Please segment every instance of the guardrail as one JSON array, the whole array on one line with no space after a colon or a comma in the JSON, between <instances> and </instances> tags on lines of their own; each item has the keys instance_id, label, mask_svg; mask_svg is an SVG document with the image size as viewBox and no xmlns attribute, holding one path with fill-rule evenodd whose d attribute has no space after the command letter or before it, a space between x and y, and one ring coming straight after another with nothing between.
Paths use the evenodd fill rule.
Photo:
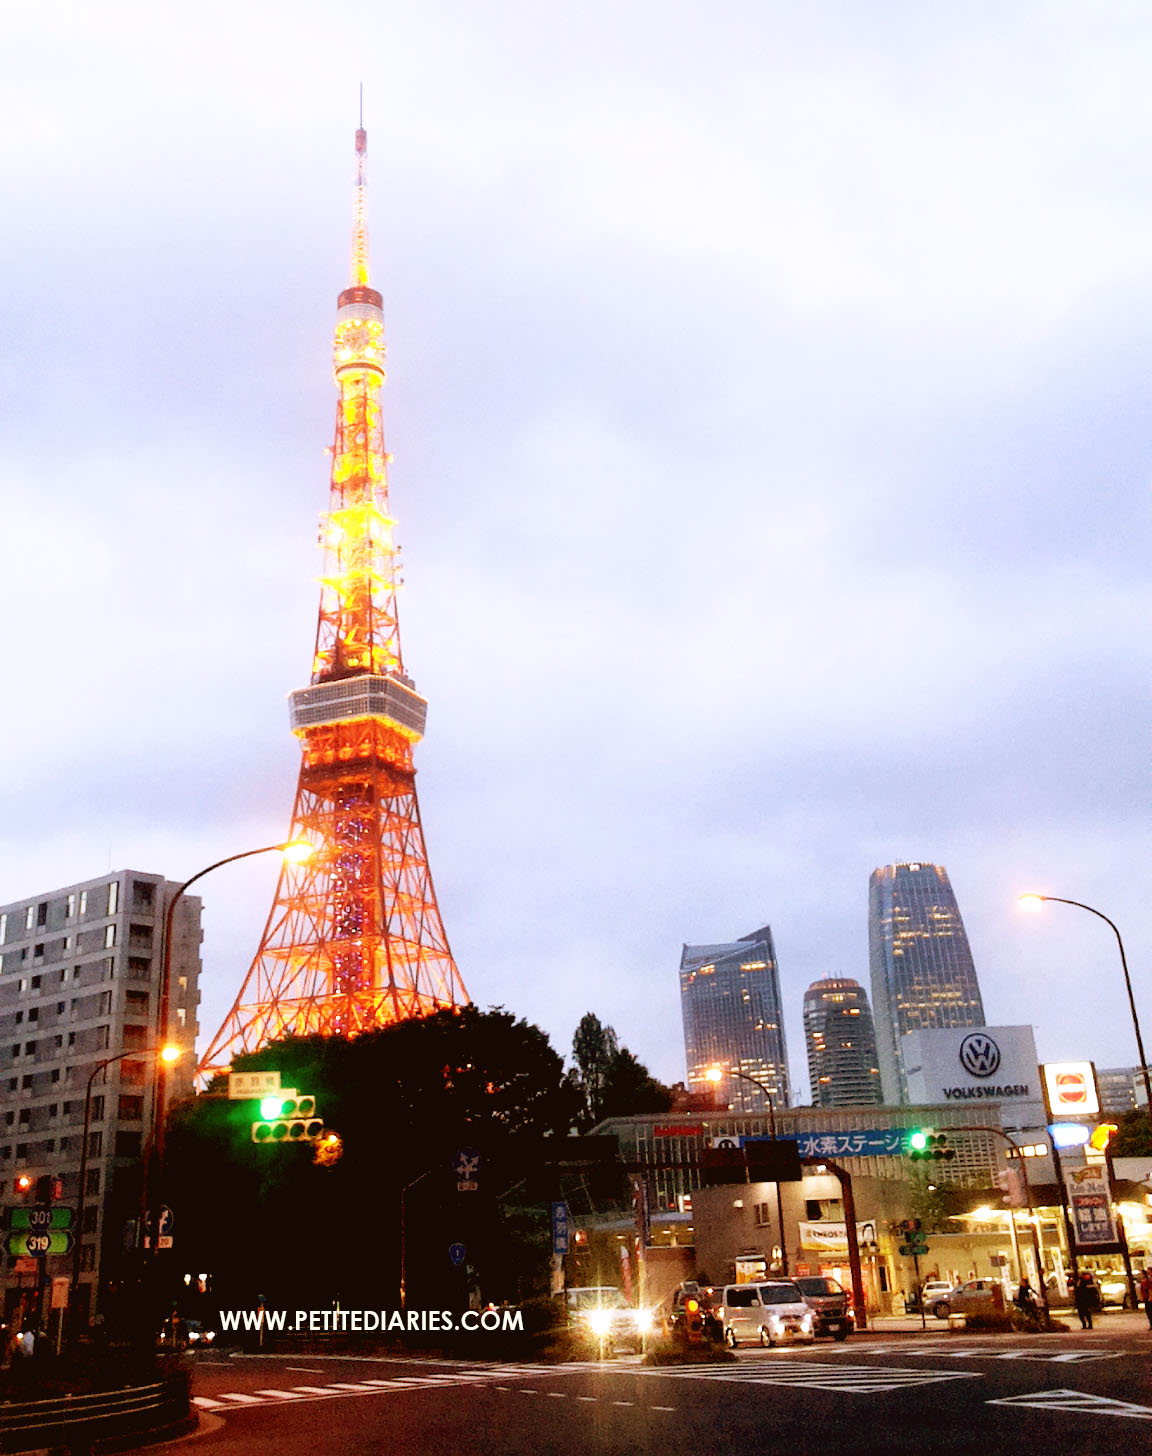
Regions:
<instances>
[{"instance_id":1,"label":"guardrail","mask_svg":"<svg viewBox=\"0 0 1152 1456\"><path fill-rule=\"evenodd\" d=\"M93 1448L97 1443L125 1447L191 1427L196 1422L189 1403L189 1377L185 1371L151 1384L90 1394L65 1396L53 1399L0 1405L0 1453L15 1453L62 1445L75 1452Z\"/></svg>"}]
</instances>

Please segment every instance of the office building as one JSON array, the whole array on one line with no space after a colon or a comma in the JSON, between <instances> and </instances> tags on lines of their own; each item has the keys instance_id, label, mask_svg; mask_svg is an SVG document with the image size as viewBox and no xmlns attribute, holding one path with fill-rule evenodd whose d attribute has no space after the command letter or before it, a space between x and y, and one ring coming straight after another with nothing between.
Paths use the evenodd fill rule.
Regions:
<instances>
[{"instance_id":1,"label":"office building","mask_svg":"<svg viewBox=\"0 0 1152 1456\"><path fill-rule=\"evenodd\" d=\"M167 905L179 886L158 875L126 870L0 906L0 1204L21 1204L17 1178L49 1176L62 1182L60 1206L77 1210L86 1095L91 1086L82 1220L72 1232L80 1247L80 1305L88 1313L100 1307L99 1291L117 1272L126 1241L125 1231L140 1210L142 1158L152 1126L155 1051L164 1041L187 1051L168 1074L169 1099L191 1092L197 1022L201 900L183 896L174 911L169 983L169 1025L163 1038L157 1025L164 922ZM8 1253L0 1263L5 1312L36 1284L38 1259ZM73 1256L62 1252L46 1256L47 1277L72 1276Z\"/></svg>"},{"instance_id":2,"label":"office building","mask_svg":"<svg viewBox=\"0 0 1152 1456\"><path fill-rule=\"evenodd\" d=\"M1138 1066L1095 1070L1099 1096L1101 1114L1119 1115L1145 1105L1146 1100L1142 1074Z\"/></svg>"},{"instance_id":3,"label":"office building","mask_svg":"<svg viewBox=\"0 0 1152 1456\"><path fill-rule=\"evenodd\" d=\"M808 1062L812 1105L816 1107L848 1107L880 1104L882 1097L873 1018L865 990L856 980L848 978L826 978L813 983L804 994L803 1017Z\"/></svg>"},{"instance_id":4,"label":"office building","mask_svg":"<svg viewBox=\"0 0 1152 1456\"><path fill-rule=\"evenodd\" d=\"M770 927L765 926L731 943L683 946L680 968L681 1000L689 1090L693 1092L719 1091L720 1099L737 1111L758 1112L768 1110L769 1100L756 1085L730 1073L732 1068L764 1085L775 1107L787 1107L791 1102L777 965ZM718 1086L708 1079L707 1072L717 1066L727 1074Z\"/></svg>"},{"instance_id":5,"label":"office building","mask_svg":"<svg viewBox=\"0 0 1152 1456\"><path fill-rule=\"evenodd\" d=\"M886 865L875 870L870 878L868 923L872 1000L884 1103L892 1105L907 1103L908 1095L901 1040L910 1031L984 1026L985 1017L973 960L960 912L945 867L921 862Z\"/></svg>"}]
</instances>

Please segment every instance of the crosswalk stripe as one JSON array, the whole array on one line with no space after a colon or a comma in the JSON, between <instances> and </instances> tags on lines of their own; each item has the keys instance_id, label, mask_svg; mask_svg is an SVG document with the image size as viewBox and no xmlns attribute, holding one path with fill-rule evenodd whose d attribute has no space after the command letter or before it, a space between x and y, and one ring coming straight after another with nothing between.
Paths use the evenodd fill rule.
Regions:
<instances>
[{"instance_id":1,"label":"crosswalk stripe","mask_svg":"<svg viewBox=\"0 0 1152 1456\"><path fill-rule=\"evenodd\" d=\"M300 1393L306 1394L325 1395L330 1393L327 1387L322 1387L307 1385L300 1385L292 1388L292 1389Z\"/></svg>"},{"instance_id":2,"label":"crosswalk stripe","mask_svg":"<svg viewBox=\"0 0 1152 1456\"><path fill-rule=\"evenodd\" d=\"M293 1390L275 1389L270 1388L258 1390L254 1394L292 1401L299 1398L299 1392Z\"/></svg>"},{"instance_id":3,"label":"crosswalk stripe","mask_svg":"<svg viewBox=\"0 0 1152 1456\"><path fill-rule=\"evenodd\" d=\"M204 1409L212 1409L221 1407L223 1402L207 1397L200 1396L192 1398L192 1403L198 1407Z\"/></svg>"},{"instance_id":4,"label":"crosswalk stripe","mask_svg":"<svg viewBox=\"0 0 1152 1456\"><path fill-rule=\"evenodd\" d=\"M245 1393L225 1393L220 1396L222 1401L231 1401L243 1404L257 1404L262 1403L258 1397Z\"/></svg>"}]
</instances>

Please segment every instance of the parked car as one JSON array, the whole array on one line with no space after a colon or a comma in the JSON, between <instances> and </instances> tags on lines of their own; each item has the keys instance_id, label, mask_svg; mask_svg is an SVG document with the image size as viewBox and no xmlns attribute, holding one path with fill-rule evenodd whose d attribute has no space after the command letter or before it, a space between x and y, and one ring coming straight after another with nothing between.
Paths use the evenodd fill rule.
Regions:
<instances>
[{"instance_id":1,"label":"parked car","mask_svg":"<svg viewBox=\"0 0 1152 1456\"><path fill-rule=\"evenodd\" d=\"M1004 1287L999 1279L987 1278L976 1278L950 1290L945 1296L936 1298L930 1307L935 1317L943 1319L957 1313L974 1314L999 1312L1006 1309L1010 1300L1005 1298Z\"/></svg>"},{"instance_id":2,"label":"parked car","mask_svg":"<svg viewBox=\"0 0 1152 1456\"><path fill-rule=\"evenodd\" d=\"M813 1343L814 1337L815 1316L795 1283L791 1281L777 1281L772 1283L729 1285L723 1288L722 1319L725 1339L730 1348L734 1348L743 1341L756 1340L763 1346L773 1346L781 1342Z\"/></svg>"},{"instance_id":3,"label":"parked car","mask_svg":"<svg viewBox=\"0 0 1152 1456\"><path fill-rule=\"evenodd\" d=\"M919 1291L914 1290L904 1295L905 1312L918 1313L922 1307L935 1313L936 1303L951 1293L953 1287L949 1281L931 1279L924 1282Z\"/></svg>"},{"instance_id":4,"label":"parked car","mask_svg":"<svg viewBox=\"0 0 1152 1456\"><path fill-rule=\"evenodd\" d=\"M645 1335L652 1325L651 1312L634 1308L620 1289L608 1286L569 1288L564 1295L569 1329L573 1335L595 1345L599 1353L609 1355L622 1347L641 1352Z\"/></svg>"},{"instance_id":5,"label":"parked car","mask_svg":"<svg viewBox=\"0 0 1152 1456\"><path fill-rule=\"evenodd\" d=\"M848 1294L836 1280L821 1276L802 1276L795 1279L795 1283L814 1316L813 1331L816 1336L827 1335L838 1341L846 1339L853 1327L853 1317Z\"/></svg>"},{"instance_id":6,"label":"parked car","mask_svg":"<svg viewBox=\"0 0 1152 1456\"><path fill-rule=\"evenodd\" d=\"M1131 1293L1126 1275L1120 1271L1112 1273L1096 1271L1096 1282L1099 1290L1102 1306L1115 1306L1123 1309L1134 1308Z\"/></svg>"}]
</instances>

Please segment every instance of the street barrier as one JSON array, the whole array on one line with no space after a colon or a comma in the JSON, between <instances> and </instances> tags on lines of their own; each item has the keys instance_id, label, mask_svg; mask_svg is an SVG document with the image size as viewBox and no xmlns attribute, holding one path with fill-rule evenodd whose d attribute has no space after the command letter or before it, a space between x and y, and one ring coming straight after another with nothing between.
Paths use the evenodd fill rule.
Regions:
<instances>
[{"instance_id":1,"label":"street barrier","mask_svg":"<svg viewBox=\"0 0 1152 1456\"><path fill-rule=\"evenodd\" d=\"M191 1430L197 1421L190 1408L188 1373L183 1371L152 1384L90 1394L65 1396L47 1400L0 1405L0 1452L13 1453L62 1446L74 1451L90 1449L98 1443L124 1448Z\"/></svg>"}]
</instances>

